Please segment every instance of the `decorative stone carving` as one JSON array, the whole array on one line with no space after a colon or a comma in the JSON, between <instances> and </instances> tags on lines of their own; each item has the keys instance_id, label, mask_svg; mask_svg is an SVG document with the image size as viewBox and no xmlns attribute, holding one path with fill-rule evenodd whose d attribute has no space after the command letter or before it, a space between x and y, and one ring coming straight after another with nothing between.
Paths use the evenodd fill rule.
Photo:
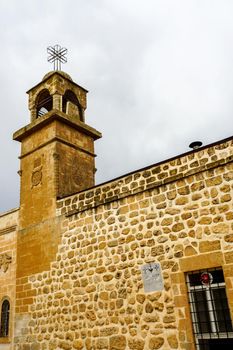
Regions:
<instances>
[{"instance_id":1,"label":"decorative stone carving","mask_svg":"<svg viewBox=\"0 0 233 350\"><path fill-rule=\"evenodd\" d=\"M35 186L39 185L41 183L42 179L42 167L35 169L32 173L31 179L32 189Z\"/></svg>"},{"instance_id":2,"label":"decorative stone carving","mask_svg":"<svg viewBox=\"0 0 233 350\"><path fill-rule=\"evenodd\" d=\"M9 265L12 261L12 257L9 254L5 253L3 254L1 254L0 257L0 269L2 269L4 273L8 270Z\"/></svg>"}]
</instances>

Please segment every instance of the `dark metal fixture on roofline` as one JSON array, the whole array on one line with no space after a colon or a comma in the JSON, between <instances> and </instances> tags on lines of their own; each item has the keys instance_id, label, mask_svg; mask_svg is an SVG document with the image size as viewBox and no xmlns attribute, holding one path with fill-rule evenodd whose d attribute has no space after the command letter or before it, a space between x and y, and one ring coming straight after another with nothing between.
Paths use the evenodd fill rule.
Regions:
<instances>
[{"instance_id":1,"label":"dark metal fixture on roofline","mask_svg":"<svg viewBox=\"0 0 233 350\"><path fill-rule=\"evenodd\" d=\"M200 141L195 141L191 143L190 143L189 147L193 149L194 150L200 148L202 146L202 142Z\"/></svg>"}]
</instances>

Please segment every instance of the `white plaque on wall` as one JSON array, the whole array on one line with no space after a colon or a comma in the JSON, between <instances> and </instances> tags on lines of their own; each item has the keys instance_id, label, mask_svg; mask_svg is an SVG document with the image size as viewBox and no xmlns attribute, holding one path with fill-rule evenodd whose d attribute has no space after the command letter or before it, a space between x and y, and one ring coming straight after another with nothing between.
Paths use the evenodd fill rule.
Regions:
<instances>
[{"instance_id":1,"label":"white plaque on wall","mask_svg":"<svg viewBox=\"0 0 233 350\"><path fill-rule=\"evenodd\" d=\"M159 263L150 263L143 265L141 268L142 277L144 286L144 290L146 293L150 292L159 291L163 290L164 286L163 284L163 280L161 272L161 267Z\"/></svg>"}]
</instances>

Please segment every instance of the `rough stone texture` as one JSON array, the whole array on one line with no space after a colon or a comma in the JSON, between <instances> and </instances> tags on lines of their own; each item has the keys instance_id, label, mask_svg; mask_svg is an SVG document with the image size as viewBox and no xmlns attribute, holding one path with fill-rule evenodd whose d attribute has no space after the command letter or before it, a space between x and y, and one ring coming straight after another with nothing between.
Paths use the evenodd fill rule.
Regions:
<instances>
[{"instance_id":1,"label":"rough stone texture","mask_svg":"<svg viewBox=\"0 0 233 350\"><path fill-rule=\"evenodd\" d=\"M6 297L10 301L12 310L10 320L10 329L9 327L10 335L6 338L0 338L0 347L6 350L10 350L13 346L14 316L14 312L16 295L15 291L16 279L16 234L18 219L18 210L16 209L0 215L0 280L0 310L3 301Z\"/></svg>"},{"instance_id":2,"label":"rough stone texture","mask_svg":"<svg viewBox=\"0 0 233 350\"><path fill-rule=\"evenodd\" d=\"M124 350L126 347L126 337L122 335L116 335L118 336L114 336L110 337L109 344L109 349L112 350Z\"/></svg>"},{"instance_id":3,"label":"rough stone texture","mask_svg":"<svg viewBox=\"0 0 233 350\"><path fill-rule=\"evenodd\" d=\"M49 270L51 262L55 260L58 247L61 238L60 233L60 218L56 216L56 204L57 198L86 189L94 185L95 162L94 141L102 136L99 132L85 124L83 112L86 107L86 90L75 84L65 73L53 72L45 79L29 91L29 108L32 113L31 123L14 133L13 138L21 143L20 168L21 183L20 194L20 205L18 217L17 256L17 269L16 274L18 295L17 293L16 314L28 313L29 306L33 304L33 298L37 292L32 286L30 278L33 274ZM37 115L41 93L46 92L50 95L51 101L49 112L39 117ZM70 108L70 103L67 99L67 93L72 95L80 109L80 115L73 115L74 109ZM50 290L44 285L43 292L48 295ZM69 346L63 341L61 347Z\"/></svg>"},{"instance_id":4,"label":"rough stone texture","mask_svg":"<svg viewBox=\"0 0 233 350\"><path fill-rule=\"evenodd\" d=\"M163 345L164 343L164 339L160 337L151 337L150 341L149 342L149 349L154 350L160 349Z\"/></svg>"},{"instance_id":5,"label":"rough stone texture","mask_svg":"<svg viewBox=\"0 0 233 350\"><path fill-rule=\"evenodd\" d=\"M57 214L61 221L61 240L56 257L49 271L31 276L31 289L37 291L29 310L34 323L27 331L34 336L40 347L48 348L52 338L55 346L59 346L64 349L74 348L79 344L86 349L182 349L188 344L193 343L191 319L187 319L189 309L185 286L185 272L210 267L223 266L228 293L232 293L232 282L233 270L228 268L232 262L231 230L232 224L232 203L215 200L222 195L221 188L231 193L233 167L231 162L226 164L226 158L203 169L193 167L191 175L184 174L171 182L166 178L167 183L147 182L151 188L135 191L142 178L148 179L163 172L164 167L169 174L169 169L178 169L184 164L188 165L194 156L198 160L205 158L209 161L208 153L214 151L219 157L218 146L179 158L159 167L160 172L156 170L157 166L78 194L57 202ZM141 265L151 261L160 262L163 271L164 291L144 294L140 269ZM228 153L231 148L226 143L225 148ZM118 190L118 198L114 198L114 192ZM19 339L19 345L25 342ZM218 194L216 198L213 187Z\"/></svg>"},{"instance_id":6,"label":"rough stone texture","mask_svg":"<svg viewBox=\"0 0 233 350\"><path fill-rule=\"evenodd\" d=\"M177 349L178 347L178 341L176 335L170 335L169 337L168 335L167 341L168 339L168 343L171 349Z\"/></svg>"},{"instance_id":7,"label":"rough stone texture","mask_svg":"<svg viewBox=\"0 0 233 350\"><path fill-rule=\"evenodd\" d=\"M143 339L131 338L133 339L129 339L128 342L129 349L134 350L142 350L144 349L145 341Z\"/></svg>"},{"instance_id":8,"label":"rough stone texture","mask_svg":"<svg viewBox=\"0 0 233 350\"><path fill-rule=\"evenodd\" d=\"M21 182L22 199L18 224L18 256L16 298L13 293L15 281L16 241L15 228L17 217L3 216L0 220L1 253L11 252L13 259L8 271L9 281L3 278L11 287L0 287L1 295L8 292L16 303L16 327L14 336L15 350L79 350L110 349L115 350L194 349L192 327L185 278L186 272L222 266L224 273L230 309L233 316L233 240L232 236L233 220L232 210L233 180L233 139L195 151L130 174L61 199L57 199L59 179L67 185L64 168L59 175L54 151L56 144L49 143L43 159L41 142L52 135L51 123L42 133L28 134L22 149L25 153L21 163L23 172ZM151 293L144 293L140 267L148 262L160 262L165 289ZM75 154L64 152L64 167L70 165ZM73 137L68 127L61 131L56 123L56 132L63 132L69 142ZM38 146L38 156L32 161L32 148ZM87 137L75 141L88 144ZM82 159L77 151L78 161ZM27 199L29 192L34 195ZM79 145L73 144L72 150ZM60 150L67 147L63 144Z\"/></svg>"}]
</instances>

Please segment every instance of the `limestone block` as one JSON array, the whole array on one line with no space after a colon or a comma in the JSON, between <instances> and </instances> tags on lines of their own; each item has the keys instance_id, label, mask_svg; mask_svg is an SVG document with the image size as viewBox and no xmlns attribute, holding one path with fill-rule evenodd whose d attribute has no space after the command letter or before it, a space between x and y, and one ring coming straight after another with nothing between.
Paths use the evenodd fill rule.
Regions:
<instances>
[{"instance_id":1,"label":"limestone block","mask_svg":"<svg viewBox=\"0 0 233 350\"><path fill-rule=\"evenodd\" d=\"M218 234L227 234L229 232L229 228L228 224L224 223L220 223L216 225L211 226L213 227L212 228L213 233Z\"/></svg>"},{"instance_id":2,"label":"limestone block","mask_svg":"<svg viewBox=\"0 0 233 350\"><path fill-rule=\"evenodd\" d=\"M185 256L187 256L196 255L197 253L197 251L191 246L187 246L186 248L185 246L184 253L185 251Z\"/></svg>"},{"instance_id":3,"label":"limestone block","mask_svg":"<svg viewBox=\"0 0 233 350\"><path fill-rule=\"evenodd\" d=\"M178 349L178 341L176 335L170 335L170 337L169 335L167 339L170 347L170 348L174 349Z\"/></svg>"},{"instance_id":4,"label":"limestone block","mask_svg":"<svg viewBox=\"0 0 233 350\"><path fill-rule=\"evenodd\" d=\"M152 304L148 302L145 306L145 312L148 313L152 313L153 312L153 308Z\"/></svg>"},{"instance_id":5,"label":"limestone block","mask_svg":"<svg viewBox=\"0 0 233 350\"><path fill-rule=\"evenodd\" d=\"M224 238L225 241L229 243L233 243L233 234L228 234L230 235L226 235Z\"/></svg>"},{"instance_id":6,"label":"limestone block","mask_svg":"<svg viewBox=\"0 0 233 350\"><path fill-rule=\"evenodd\" d=\"M75 340L74 340L73 344L73 348L77 350L82 350L84 345L83 346L83 341L79 339Z\"/></svg>"},{"instance_id":7,"label":"limestone block","mask_svg":"<svg viewBox=\"0 0 233 350\"><path fill-rule=\"evenodd\" d=\"M110 337L109 342L109 347L110 345L109 349L112 350L122 350L126 349L126 337L122 335L118 335Z\"/></svg>"},{"instance_id":8,"label":"limestone block","mask_svg":"<svg viewBox=\"0 0 233 350\"><path fill-rule=\"evenodd\" d=\"M199 247L201 253L208 252L216 250L219 250L220 248L220 242L219 240L215 241L217 240L213 241L204 241L200 242Z\"/></svg>"},{"instance_id":9,"label":"limestone block","mask_svg":"<svg viewBox=\"0 0 233 350\"><path fill-rule=\"evenodd\" d=\"M229 252L225 253L225 260L227 264L232 263L233 263L233 251L231 252Z\"/></svg>"},{"instance_id":10,"label":"limestone block","mask_svg":"<svg viewBox=\"0 0 233 350\"><path fill-rule=\"evenodd\" d=\"M128 340L128 343L129 349L134 350L143 350L144 348L145 341L142 339L134 338L132 338Z\"/></svg>"},{"instance_id":11,"label":"limestone block","mask_svg":"<svg viewBox=\"0 0 233 350\"><path fill-rule=\"evenodd\" d=\"M161 221L161 225L164 226L170 226L172 224L173 220L173 218L165 218Z\"/></svg>"},{"instance_id":12,"label":"limestone block","mask_svg":"<svg viewBox=\"0 0 233 350\"><path fill-rule=\"evenodd\" d=\"M164 343L164 339L161 337L152 337L149 342L149 349L152 350L156 350L161 348Z\"/></svg>"},{"instance_id":13,"label":"limestone block","mask_svg":"<svg viewBox=\"0 0 233 350\"><path fill-rule=\"evenodd\" d=\"M96 349L100 350L104 349L108 349L108 342L109 344L108 338L98 338L96 342Z\"/></svg>"},{"instance_id":14,"label":"limestone block","mask_svg":"<svg viewBox=\"0 0 233 350\"><path fill-rule=\"evenodd\" d=\"M184 225L181 221L180 223L174 224L172 227L172 231L177 232L178 232L184 229Z\"/></svg>"}]
</instances>

